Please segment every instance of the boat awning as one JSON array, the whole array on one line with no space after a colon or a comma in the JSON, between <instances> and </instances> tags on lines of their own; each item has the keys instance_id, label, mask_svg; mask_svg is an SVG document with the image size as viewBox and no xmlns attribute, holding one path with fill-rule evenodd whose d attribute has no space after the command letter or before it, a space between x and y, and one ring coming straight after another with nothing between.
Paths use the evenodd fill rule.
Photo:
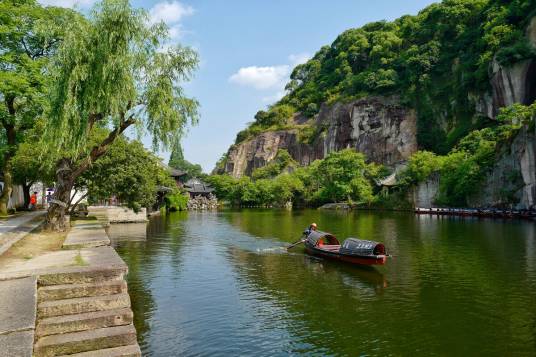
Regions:
<instances>
[{"instance_id":1,"label":"boat awning","mask_svg":"<svg viewBox=\"0 0 536 357\"><path fill-rule=\"evenodd\" d=\"M383 244L378 242L371 241L358 239L354 238L347 238L343 243L341 247L340 252L344 254L355 255L368 255L385 254L385 248Z\"/></svg>"},{"instance_id":2,"label":"boat awning","mask_svg":"<svg viewBox=\"0 0 536 357\"><path fill-rule=\"evenodd\" d=\"M328 238L329 241L330 240L335 239L333 240L338 241L336 237L333 235L332 234L320 231L311 231L307 237L307 239L311 244L316 245L319 240L323 238ZM329 238L331 238L333 239L329 239Z\"/></svg>"}]
</instances>

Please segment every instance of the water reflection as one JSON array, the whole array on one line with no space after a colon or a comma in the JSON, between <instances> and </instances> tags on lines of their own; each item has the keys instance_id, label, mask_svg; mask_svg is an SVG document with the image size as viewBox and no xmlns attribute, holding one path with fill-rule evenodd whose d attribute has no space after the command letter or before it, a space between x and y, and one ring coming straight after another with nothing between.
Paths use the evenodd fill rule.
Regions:
<instances>
[{"instance_id":1,"label":"water reflection","mask_svg":"<svg viewBox=\"0 0 536 357\"><path fill-rule=\"evenodd\" d=\"M534 228L532 223L516 221L466 220L388 212L361 212L339 213L315 211L244 210L200 213L178 213L153 219L146 227L146 240L121 240L116 242L120 254L129 266L128 280L143 355L156 356L193 355L394 355L487 355L534 354L536 350L536 278L534 270ZM342 239L352 236L384 242L394 256L384 267L363 269L340 263L309 257L300 247L288 254L283 247L298 238L302 230L313 221Z\"/></svg>"}]
</instances>

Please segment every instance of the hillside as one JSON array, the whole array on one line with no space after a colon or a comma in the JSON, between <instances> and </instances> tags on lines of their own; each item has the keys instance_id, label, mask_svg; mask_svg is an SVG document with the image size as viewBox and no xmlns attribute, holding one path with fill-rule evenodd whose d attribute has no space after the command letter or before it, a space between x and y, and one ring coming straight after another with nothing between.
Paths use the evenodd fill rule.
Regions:
<instances>
[{"instance_id":1,"label":"hillside","mask_svg":"<svg viewBox=\"0 0 536 357\"><path fill-rule=\"evenodd\" d=\"M215 172L228 173L235 177L249 175L270 163L281 149L285 149L297 163L303 166L324 158L331 152L349 148L365 154L367 161L384 165L391 170L401 167L420 149L443 156L456 151L461 141L475 130L497 127L501 109L516 103L530 105L536 98L536 1L452 0L430 5L415 16L404 16L392 22L382 21L345 31L329 46L322 47L310 61L295 68L286 87L287 95L266 110L259 111L251 125L238 134L235 142L217 165ZM497 154L495 161L502 160Z\"/></svg>"}]
</instances>

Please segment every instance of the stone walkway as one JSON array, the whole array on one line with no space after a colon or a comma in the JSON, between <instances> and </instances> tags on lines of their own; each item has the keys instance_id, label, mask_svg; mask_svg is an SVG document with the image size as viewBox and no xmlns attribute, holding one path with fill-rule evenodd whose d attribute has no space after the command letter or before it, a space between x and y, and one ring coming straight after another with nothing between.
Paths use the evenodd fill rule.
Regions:
<instances>
[{"instance_id":1,"label":"stone walkway","mask_svg":"<svg viewBox=\"0 0 536 357\"><path fill-rule=\"evenodd\" d=\"M18 215L14 217L10 217L5 219L4 218L0 219L0 235L14 230L23 225L27 222L37 217L46 213L45 211L31 211L33 212L28 212Z\"/></svg>"},{"instance_id":2,"label":"stone walkway","mask_svg":"<svg viewBox=\"0 0 536 357\"><path fill-rule=\"evenodd\" d=\"M78 222L77 221L75 226L68 235L63 245L63 248L70 249L96 247L110 245L110 239L106 233L102 225L99 221L82 221Z\"/></svg>"},{"instance_id":3,"label":"stone walkway","mask_svg":"<svg viewBox=\"0 0 536 357\"><path fill-rule=\"evenodd\" d=\"M35 276L26 278L4 281L0 281L0 356L4 357L19 356L32 356L32 349L34 338L34 331L36 320L36 310L37 288Z\"/></svg>"},{"instance_id":4,"label":"stone walkway","mask_svg":"<svg viewBox=\"0 0 536 357\"><path fill-rule=\"evenodd\" d=\"M22 214L15 217L4 219L0 219L0 255L1 255L17 242L42 223L42 220L37 218L45 215L46 211L35 211Z\"/></svg>"},{"instance_id":5,"label":"stone walkway","mask_svg":"<svg viewBox=\"0 0 536 357\"><path fill-rule=\"evenodd\" d=\"M80 356L142 356L136 340L136 331L133 325L133 315L124 275L127 271L127 266L111 246L102 225L97 222L85 221L75 223L64 242L64 250L47 253L23 262L19 262L8 265L0 272L0 357L17 357L75 355Z\"/></svg>"}]
</instances>

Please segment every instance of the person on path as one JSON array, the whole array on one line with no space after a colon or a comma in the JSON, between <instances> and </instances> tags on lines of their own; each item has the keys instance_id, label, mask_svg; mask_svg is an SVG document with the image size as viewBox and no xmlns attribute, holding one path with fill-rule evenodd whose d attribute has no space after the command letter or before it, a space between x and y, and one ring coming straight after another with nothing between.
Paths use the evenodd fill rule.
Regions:
<instances>
[{"instance_id":1,"label":"person on path","mask_svg":"<svg viewBox=\"0 0 536 357\"><path fill-rule=\"evenodd\" d=\"M52 198L52 193L49 191L47 194L46 198L47 206L48 207L50 207L50 205Z\"/></svg>"},{"instance_id":2,"label":"person on path","mask_svg":"<svg viewBox=\"0 0 536 357\"><path fill-rule=\"evenodd\" d=\"M37 192L33 192L33 193L30 197L30 202L29 209L32 210L36 210L37 206Z\"/></svg>"}]
</instances>

